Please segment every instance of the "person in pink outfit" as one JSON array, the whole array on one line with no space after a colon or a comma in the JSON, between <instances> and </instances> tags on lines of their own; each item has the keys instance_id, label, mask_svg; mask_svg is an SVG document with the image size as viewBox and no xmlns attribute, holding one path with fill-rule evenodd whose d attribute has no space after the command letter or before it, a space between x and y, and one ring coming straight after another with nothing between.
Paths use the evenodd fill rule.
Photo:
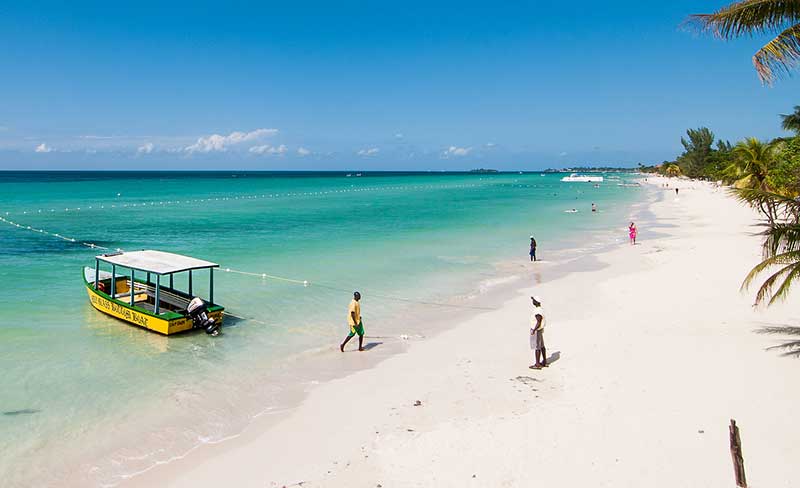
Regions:
<instances>
[{"instance_id":1,"label":"person in pink outfit","mask_svg":"<svg viewBox=\"0 0 800 488\"><path fill-rule=\"evenodd\" d=\"M629 227L629 235L631 244L634 245L636 244L637 230L635 223L631 222L630 226Z\"/></svg>"}]
</instances>

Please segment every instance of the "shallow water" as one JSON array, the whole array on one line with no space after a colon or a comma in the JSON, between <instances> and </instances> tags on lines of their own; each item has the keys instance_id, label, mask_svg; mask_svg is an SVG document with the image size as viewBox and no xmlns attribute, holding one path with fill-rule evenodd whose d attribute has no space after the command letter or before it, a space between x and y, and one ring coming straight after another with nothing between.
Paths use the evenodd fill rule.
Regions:
<instances>
[{"instance_id":1,"label":"shallow water","mask_svg":"<svg viewBox=\"0 0 800 488\"><path fill-rule=\"evenodd\" d=\"M643 197L641 188L617 186L617 179L600 185L560 183L560 175L518 174L384 173L347 176L341 173L39 173L0 172L0 216L22 225L22 229L0 222L0 277L4 286L0 308L0 392L0 476L12 486L59 480L59 474L79 468L92 485L114 484L128 475L181 454L199 443L219 440L236 433L255 415L281 407L281 393L299 353L338 343L346 330L346 308L352 289L362 290L366 333L394 332L402 322L424 322L444 307L429 304L469 305L465 298L507 281L497 265L511 259L527 260L529 234L537 236L540 258L568 246L594 247L598 236L617 228L622 238L630 205ZM80 243L90 243L114 249L155 249L183 253L221 263L215 275L215 299L231 313L253 320L228 320L222 337L191 333L167 338L113 320L90 308L81 279L81 267L93 265L96 252ZM310 286L225 272L226 268L309 281ZM72 238L74 242L27 230L27 226ZM195 289L204 295L207 287L202 276L195 276ZM596 215L589 211L592 201L601 209Z\"/></svg>"}]
</instances>

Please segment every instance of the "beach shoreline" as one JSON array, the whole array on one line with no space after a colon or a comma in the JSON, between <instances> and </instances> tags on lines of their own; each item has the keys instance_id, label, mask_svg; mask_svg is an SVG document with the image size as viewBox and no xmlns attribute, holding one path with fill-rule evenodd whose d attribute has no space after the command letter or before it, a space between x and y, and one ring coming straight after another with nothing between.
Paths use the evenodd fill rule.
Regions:
<instances>
[{"instance_id":1,"label":"beach shoreline","mask_svg":"<svg viewBox=\"0 0 800 488\"><path fill-rule=\"evenodd\" d=\"M577 246L579 240L573 237L572 242L546 245L547 259L533 265L526 261L503 260L491 263L492 273L481 275L480 279L466 288L472 290L466 294L445 297L442 307L422 306L428 318L423 328L413 324L398 329L397 323L374 325L367 321L367 335L365 343L370 351L355 363L342 365L336 343L301 351L285 358L285 363L277 373L271 365L260 365L262 382L277 382L280 392L270 398L268 407L249 406L259 408L241 427L217 438L194 443L186 450L178 452L160 449L154 453L159 457L149 459L131 451L127 446L141 437L131 432L119 438L112 452L119 453L111 457L103 455L99 457L83 456L79 470L71 474L63 481L65 485L90 484L109 486L138 484L141 477L148 483L151 471L171 471L173 465L182 463L186 459L202 459L206 450L214 451L220 446L231 446L248 440L257 433L267 430L293 412L316 387L374 367L399 354L404 354L417 342L430 339L485 311L497 309L496 304L503 296L517 291L522 281L541 281L543 273L549 281L573 272L581 272L591 268L592 253L613 248L619 239L612 237L607 229L584 233L585 246ZM137 463L127 468L109 479L107 475L109 463ZM650 193L642 201L625 205L626 213L646 208L654 194ZM297 384L286 384L286 369L291 369L291 376L297 379ZM368 314L373 305L368 305L365 310ZM378 330L377 334L370 335L371 330ZM169 431L169 425L161 430Z\"/></svg>"},{"instance_id":2,"label":"beach shoreline","mask_svg":"<svg viewBox=\"0 0 800 488\"><path fill-rule=\"evenodd\" d=\"M518 290L495 311L480 313L368 368L358 353L345 354L339 361L353 373L314 387L298 407L263 429L254 424L238 439L202 448L177 461L135 477L122 486L211 486L222 482L239 486L473 486L522 486L533 482L594 483L603 486L631 486L645 479L653 486L673 485L690 473L690 486L730 486L731 467L727 443L727 418L737 418L743 430L746 460L753 480L764 486L789 486L796 428L787 425L780 439L765 436L783 416L764 418L758 405L746 401L752 395L772 400L771 408L788 414L796 395L782 386L799 377L790 360L764 348L776 343L772 336L753 334L758 321L790 321L788 307L753 311L737 286L742 275L758 259L758 238L748 234L757 215L707 185L692 183L676 202L667 194L646 208L657 220L640 228L640 246L623 245L595 257L604 263L602 267ZM542 293L549 314L548 345L554 364L547 370L530 372L527 342L527 294ZM663 292L664 286L699 263L720 276L687 278L680 293L707 289L704 279L723 284L724 294L688 298L679 305L654 301L641 294ZM719 270L708 258L720 253L719 238L737 251L738 261L726 271ZM598 335L580 329L601 320L604 331ZM633 313L612 314L622 299ZM733 360L740 354L749 354L747 365ZM605 321L594 314L608 312ZM656 340L659 347L642 347ZM587 308L573 307L576 299Z\"/></svg>"}]
</instances>

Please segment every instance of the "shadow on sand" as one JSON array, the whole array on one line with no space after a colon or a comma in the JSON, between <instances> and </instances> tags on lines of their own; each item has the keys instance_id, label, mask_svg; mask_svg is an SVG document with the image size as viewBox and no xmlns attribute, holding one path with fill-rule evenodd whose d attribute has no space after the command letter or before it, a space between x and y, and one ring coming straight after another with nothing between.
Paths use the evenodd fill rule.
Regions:
<instances>
[{"instance_id":1,"label":"shadow on sand","mask_svg":"<svg viewBox=\"0 0 800 488\"><path fill-rule=\"evenodd\" d=\"M789 356L800 357L800 327L794 326L780 325L782 326L767 326L757 330L756 333L763 334L796 336L796 338L784 338L782 343L767 348L767 350L779 350L783 351L781 355L784 356Z\"/></svg>"},{"instance_id":2,"label":"shadow on sand","mask_svg":"<svg viewBox=\"0 0 800 488\"><path fill-rule=\"evenodd\" d=\"M560 359L561 357L561 351L557 351L553 353L547 358L547 363L550 364L554 363Z\"/></svg>"}]
</instances>

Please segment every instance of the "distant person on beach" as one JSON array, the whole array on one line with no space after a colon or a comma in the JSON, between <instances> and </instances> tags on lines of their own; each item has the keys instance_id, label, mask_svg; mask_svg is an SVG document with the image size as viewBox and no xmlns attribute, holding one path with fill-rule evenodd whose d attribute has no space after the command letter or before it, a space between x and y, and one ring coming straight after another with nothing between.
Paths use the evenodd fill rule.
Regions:
<instances>
[{"instance_id":1,"label":"distant person on beach","mask_svg":"<svg viewBox=\"0 0 800 488\"><path fill-rule=\"evenodd\" d=\"M537 260L536 255L536 250L537 244L535 238L532 236L530 236L530 249L529 253L531 262L533 262Z\"/></svg>"},{"instance_id":2,"label":"distant person on beach","mask_svg":"<svg viewBox=\"0 0 800 488\"><path fill-rule=\"evenodd\" d=\"M679 190L680 189L676 187L675 190L676 196L678 196Z\"/></svg>"},{"instance_id":3,"label":"distant person on beach","mask_svg":"<svg viewBox=\"0 0 800 488\"><path fill-rule=\"evenodd\" d=\"M363 344L364 329L361 318L360 309L360 301L361 295L357 290L353 295L353 300L350 302L348 310L348 322L350 327L350 331L348 335L340 346L341 352L344 352L344 347L354 335L358 334L359 338L359 351L364 351Z\"/></svg>"},{"instance_id":4,"label":"distant person on beach","mask_svg":"<svg viewBox=\"0 0 800 488\"><path fill-rule=\"evenodd\" d=\"M597 207L595 203L592 203L591 206L591 210L592 212L596 212L597 211Z\"/></svg>"},{"instance_id":5,"label":"distant person on beach","mask_svg":"<svg viewBox=\"0 0 800 488\"><path fill-rule=\"evenodd\" d=\"M545 327L545 314L541 304L541 298L537 296L530 297L534 308L531 319L530 340L530 348L534 350L535 360L535 364L529 367L532 369L540 369L548 366L547 361L546 350L543 338L543 331Z\"/></svg>"},{"instance_id":6,"label":"distant person on beach","mask_svg":"<svg viewBox=\"0 0 800 488\"><path fill-rule=\"evenodd\" d=\"M634 245L636 244L637 230L636 226L634 222L631 222L630 226L629 227L629 236L631 244Z\"/></svg>"}]
</instances>

